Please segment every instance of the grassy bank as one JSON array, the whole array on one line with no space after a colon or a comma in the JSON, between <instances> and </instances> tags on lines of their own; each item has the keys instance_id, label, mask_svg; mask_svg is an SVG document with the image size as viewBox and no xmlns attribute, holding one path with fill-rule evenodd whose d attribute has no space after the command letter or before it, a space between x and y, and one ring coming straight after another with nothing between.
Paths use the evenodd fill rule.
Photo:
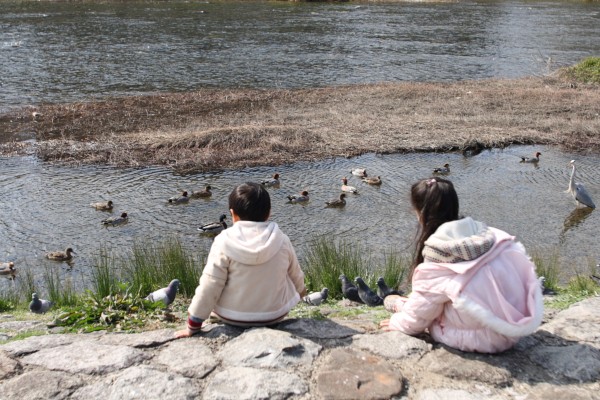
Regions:
<instances>
[{"instance_id":1,"label":"grassy bank","mask_svg":"<svg viewBox=\"0 0 600 400\"><path fill-rule=\"evenodd\" d=\"M25 319L33 317L27 310L33 292L54 302L54 307L44 318L53 326L62 326L69 331L118 330L136 330L151 329L169 322L182 322L204 265L205 255L196 256L186 251L177 240L170 239L160 244L137 243L129 256L122 258L112 257L107 250L100 253L95 264L90 287L84 291L76 292L70 283L61 282L49 269L44 273L42 282L37 284L29 272L21 273L10 290L0 293L0 312L12 312ZM291 316L319 318L329 317L354 318L366 313L383 318L386 314L382 307L371 309L367 306L349 307L335 304L343 298L339 276L343 273L351 279L360 275L373 288L378 277L383 276L390 287L410 290L407 280L409 260L391 251L382 258L376 258L365 249L354 243L338 243L324 238L314 238L306 257L302 262L309 291L318 291L323 287L329 287L330 293L325 314L320 307L311 307L301 303L291 312ZM558 255L546 252L532 255L538 274L545 277L545 287L556 294L547 298L547 306L557 309L562 309L589 296L600 295L600 285L587 275L578 274L563 287L559 286L561 266ZM146 295L158 288L166 286L173 277L182 281L177 301L168 309L146 300ZM590 276L596 266L590 261Z\"/></svg>"},{"instance_id":2,"label":"grassy bank","mask_svg":"<svg viewBox=\"0 0 600 400\"><path fill-rule=\"evenodd\" d=\"M600 151L600 86L598 82L598 58L591 58L570 69L558 71L551 76L512 80L469 81L450 83L388 83L293 90L202 90L186 93L169 93L108 99L101 101L64 104L43 104L0 115L0 154L34 154L46 161L73 163L95 163L124 166L166 165L180 172L215 170L250 166L283 164L292 161L313 160L331 157L349 157L371 152L380 153L477 150L514 144L549 144L562 146L575 151ZM22 140L36 138L35 144Z\"/></svg>"}]
</instances>

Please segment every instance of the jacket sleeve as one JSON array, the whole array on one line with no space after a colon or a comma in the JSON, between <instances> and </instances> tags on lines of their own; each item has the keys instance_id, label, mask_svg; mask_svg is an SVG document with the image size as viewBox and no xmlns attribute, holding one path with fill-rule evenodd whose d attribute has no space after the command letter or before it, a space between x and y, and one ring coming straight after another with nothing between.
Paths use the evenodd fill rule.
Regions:
<instances>
[{"instance_id":1,"label":"jacket sleeve","mask_svg":"<svg viewBox=\"0 0 600 400\"><path fill-rule=\"evenodd\" d=\"M189 314L198 319L206 320L212 312L220 297L227 280L229 264L229 260L223 252L219 240L215 239L208 256L206 265L201 276L199 284L195 291L195 294L188 309Z\"/></svg>"},{"instance_id":2,"label":"jacket sleeve","mask_svg":"<svg viewBox=\"0 0 600 400\"><path fill-rule=\"evenodd\" d=\"M440 316L443 312L445 303L450 299L444 294L417 291L413 291L404 304L401 311L392 315L389 326L393 330L398 330L410 335L414 335L422 332L430 326L434 320Z\"/></svg>"},{"instance_id":3,"label":"jacket sleeve","mask_svg":"<svg viewBox=\"0 0 600 400\"><path fill-rule=\"evenodd\" d=\"M304 280L304 274L300 267L298 259L292 244L288 237L286 244L289 247L290 259L288 270L288 275L292 281L298 293L301 294L306 290Z\"/></svg>"}]
</instances>

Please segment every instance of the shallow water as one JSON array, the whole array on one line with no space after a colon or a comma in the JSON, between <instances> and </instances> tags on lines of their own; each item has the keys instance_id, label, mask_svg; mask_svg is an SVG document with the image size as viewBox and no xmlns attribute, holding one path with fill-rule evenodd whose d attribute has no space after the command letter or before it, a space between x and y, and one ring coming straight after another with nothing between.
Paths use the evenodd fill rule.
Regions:
<instances>
[{"instance_id":1,"label":"shallow water","mask_svg":"<svg viewBox=\"0 0 600 400\"><path fill-rule=\"evenodd\" d=\"M468 158L458 154L428 154L366 155L352 159L338 158L312 163L296 163L275 168L269 167L181 176L163 168L119 169L92 166L77 168L64 167L43 163L31 158L0 158L0 261L14 261L18 268L30 268L40 280L46 267L61 269L61 274L78 282L86 281L101 249L105 247L116 255L127 254L135 241L154 241L158 243L171 236L180 238L184 246L191 251L208 250L213 239L197 232L198 225L216 220L221 213L227 213L227 195L236 184L249 180L258 181L279 172L282 182L279 188L270 189L272 200L272 217L290 237L302 259L311 240L322 234L355 244L374 254L392 250L408 255L416 227L416 221L408 203L409 187L415 180L430 176L431 169L449 162L452 170L448 177L455 183L460 199L462 213L514 234L532 252L560 251L560 256L573 262L563 273L572 277L576 268L584 271L589 259L600 260L600 248L597 244L597 232L600 221L599 212L576 208L573 199L566 192L570 171L567 165L572 158L578 161L578 180L584 183L596 202L600 203L600 186L599 157L567 154L551 147L524 146L490 151ZM214 193L212 199L193 199L186 205L170 205L166 199L184 190L199 190L210 183ZM348 195L346 208L341 209L325 209L325 201L337 198L343 175L359 190L359 195ZM64 250L69 245L78 253L71 269L65 264L44 259L45 251ZM380 187L369 186L350 174L350 169L365 166L370 175L381 175L383 182ZM105 228L99 221L111 215L117 215L124 211L130 215L130 222L123 226ZM288 204L286 196L307 189L312 197L307 205ZM88 205L93 202L110 199L116 204L112 213L97 211ZM538 166L519 163L520 155L530 155L538 150L543 152Z\"/></svg>"}]
</instances>

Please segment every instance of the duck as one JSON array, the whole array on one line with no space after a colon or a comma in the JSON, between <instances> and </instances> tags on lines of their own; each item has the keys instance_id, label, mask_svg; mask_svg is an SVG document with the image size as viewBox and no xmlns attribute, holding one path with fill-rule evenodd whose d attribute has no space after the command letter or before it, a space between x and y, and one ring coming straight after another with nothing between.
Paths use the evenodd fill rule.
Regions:
<instances>
[{"instance_id":1,"label":"duck","mask_svg":"<svg viewBox=\"0 0 600 400\"><path fill-rule=\"evenodd\" d=\"M122 224L128 221L128 214L124 211L119 217L115 216L107 218L101 221L103 225L107 225L115 226L121 224Z\"/></svg>"},{"instance_id":2,"label":"duck","mask_svg":"<svg viewBox=\"0 0 600 400\"><path fill-rule=\"evenodd\" d=\"M355 168L351 170L351 174L357 176L362 177L366 177L367 175L367 173L366 168Z\"/></svg>"},{"instance_id":3,"label":"duck","mask_svg":"<svg viewBox=\"0 0 600 400\"><path fill-rule=\"evenodd\" d=\"M4 263L0 263L0 275L5 276L10 275L14 277L15 273L16 275L16 270L14 266L14 262L2 262Z\"/></svg>"},{"instance_id":4,"label":"duck","mask_svg":"<svg viewBox=\"0 0 600 400\"><path fill-rule=\"evenodd\" d=\"M109 211L113 209L113 202L110 200L103 202L98 202L92 203L89 205L97 210L104 211Z\"/></svg>"},{"instance_id":5,"label":"duck","mask_svg":"<svg viewBox=\"0 0 600 400\"><path fill-rule=\"evenodd\" d=\"M438 174L446 174L450 173L450 165L447 163L443 165L443 167L434 168L433 171L433 173Z\"/></svg>"},{"instance_id":6,"label":"duck","mask_svg":"<svg viewBox=\"0 0 600 400\"><path fill-rule=\"evenodd\" d=\"M219 222L213 222L205 224L197 228L199 232L200 231L204 233L213 233L217 234L221 232L228 227L225 221L226 217L227 218L226 214L222 214L219 218Z\"/></svg>"},{"instance_id":7,"label":"duck","mask_svg":"<svg viewBox=\"0 0 600 400\"><path fill-rule=\"evenodd\" d=\"M212 196L212 192L211 191L212 187L210 185L206 185L204 190L198 191L192 191L191 197L194 198L207 198Z\"/></svg>"},{"instance_id":8,"label":"duck","mask_svg":"<svg viewBox=\"0 0 600 400\"><path fill-rule=\"evenodd\" d=\"M73 254L77 253L70 247L63 252L61 251L57 251L49 252L46 254L46 258L56 261L71 261L73 258Z\"/></svg>"},{"instance_id":9,"label":"duck","mask_svg":"<svg viewBox=\"0 0 600 400\"><path fill-rule=\"evenodd\" d=\"M379 176L375 177L363 177L362 180L364 182L371 185L381 185L382 183L381 177Z\"/></svg>"},{"instance_id":10,"label":"duck","mask_svg":"<svg viewBox=\"0 0 600 400\"><path fill-rule=\"evenodd\" d=\"M521 156L521 163L536 163L540 161L539 157L541 154L540 152L536 152L534 157L529 157Z\"/></svg>"},{"instance_id":11,"label":"duck","mask_svg":"<svg viewBox=\"0 0 600 400\"><path fill-rule=\"evenodd\" d=\"M272 177L261 181L261 185L268 187L272 187L277 186L280 184L279 178L280 176L278 173L274 173Z\"/></svg>"},{"instance_id":12,"label":"duck","mask_svg":"<svg viewBox=\"0 0 600 400\"><path fill-rule=\"evenodd\" d=\"M189 202L188 192L187 191L183 191L181 195L182 196L175 196L168 199L168 202L174 204L181 204Z\"/></svg>"},{"instance_id":13,"label":"duck","mask_svg":"<svg viewBox=\"0 0 600 400\"><path fill-rule=\"evenodd\" d=\"M329 201L326 202L326 206L329 207L343 207L346 205L346 201L345 199L346 195L345 193L341 193L339 196L339 199L337 199Z\"/></svg>"},{"instance_id":14,"label":"duck","mask_svg":"<svg viewBox=\"0 0 600 400\"><path fill-rule=\"evenodd\" d=\"M356 194L358 194L358 190L354 187L347 184L347 179L345 176L342 180L343 184L342 183L341 190L344 192L348 192Z\"/></svg>"},{"instance_id":15,"label":"duck","mask_svg":"<svg viewBox=\"0 0 600 400\"><path fill-rule=\"evenodd\" d=\"M308 191L304 190L299 194L294 194L287 196L288 199L290 203L303 203L309 201L309 195Z\"/></svg>"}]
</instances>

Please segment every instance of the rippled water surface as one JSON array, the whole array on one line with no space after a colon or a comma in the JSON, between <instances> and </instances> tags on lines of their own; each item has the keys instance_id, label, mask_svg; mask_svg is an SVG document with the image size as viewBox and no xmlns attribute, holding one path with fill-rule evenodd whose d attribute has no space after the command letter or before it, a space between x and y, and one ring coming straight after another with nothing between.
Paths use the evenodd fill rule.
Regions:
<instances>
[{"instance_id":1,"label":"rippled water surface","mask_svg":"<svg viewBox=\"0 0 600 400\"><path fill-rule=\"evenodd\" d=\"M0 6L0 111L12 106L45 102L65 102L102 96L163 91L181 91L204 87L306 87L388 81L442 81L538 75L600 53L600 6L597 2L575 1L466 1L447 3L367 3L225 2L183 1L69 2L25 2L1 1Z\"/></svg>"},{"instance_id":2,"label":"rippled water surface","mask_svg":"<svg viewBox=\"0 0 600 400\"><path fill-rule=\"evenodd\" d=\"M600 259L600 247L596 244L600 216L597 211L576 208L572 198L566 192L570 170L566 165L570 159L577 158L579 180L585 184L596 202L600 203L600 185L599 158L563 154L553 148L514 147L503 150L487 151L468 159L459 154L367 155L352 159L332 159L314 163L298 163L276 168L266 167L219 173L178 176L163 168L121 169L91 167L69 168L45 164L29 158L0 158L0 261L14 261L18 267L32 269L38 278L47 267L60 269L61 273L85 280L101 249L106 247L116 254L126 255L136 241L153 241L160 243L169 237L177 236L190 251L209 250L212 239L197 232L198 225L216 220L221 213L227 213L227 196L236 184L250 180L258 181L277 172L281 174L281 187L270 190L273 206L272 217L290 237L302 259L310 241L319 235L327 235L359 245L375 253L393 250L408 254L417 223L408 203L408 189L415 180L429 176L432 168L449 162L452 171L448 177L456 184L461 203L461 212L516 235L530 251L547 251L558 247L562 257L573 259L573 266L587 264L588 259ZM193 199L186 205L170 205L167 199L183 190L200 190L207 184L212 185L214 194L211 199ZM343 175L360 190L358 195L349 195L345 209L325 209L325 201L337 198ZM43 258L46 251L64 250L69 245L78 252L72 268ZM379 187L369 186L350 174L350 169L364 166L371 175L381 175L384 183ZM130 222L123 226L105 228L100 222L104 218L126 211L130 216ZM305 189L309 191L311 200L307 205L288 204L286 196ZM92 202L111 199L116 204L113 213L96 211L88 205ZM519 156L532 154L537 150L543 152L538 166L519 163ZM566 270L565 274L572 275L575 270Z\"/></svg>"}]
</instances>

